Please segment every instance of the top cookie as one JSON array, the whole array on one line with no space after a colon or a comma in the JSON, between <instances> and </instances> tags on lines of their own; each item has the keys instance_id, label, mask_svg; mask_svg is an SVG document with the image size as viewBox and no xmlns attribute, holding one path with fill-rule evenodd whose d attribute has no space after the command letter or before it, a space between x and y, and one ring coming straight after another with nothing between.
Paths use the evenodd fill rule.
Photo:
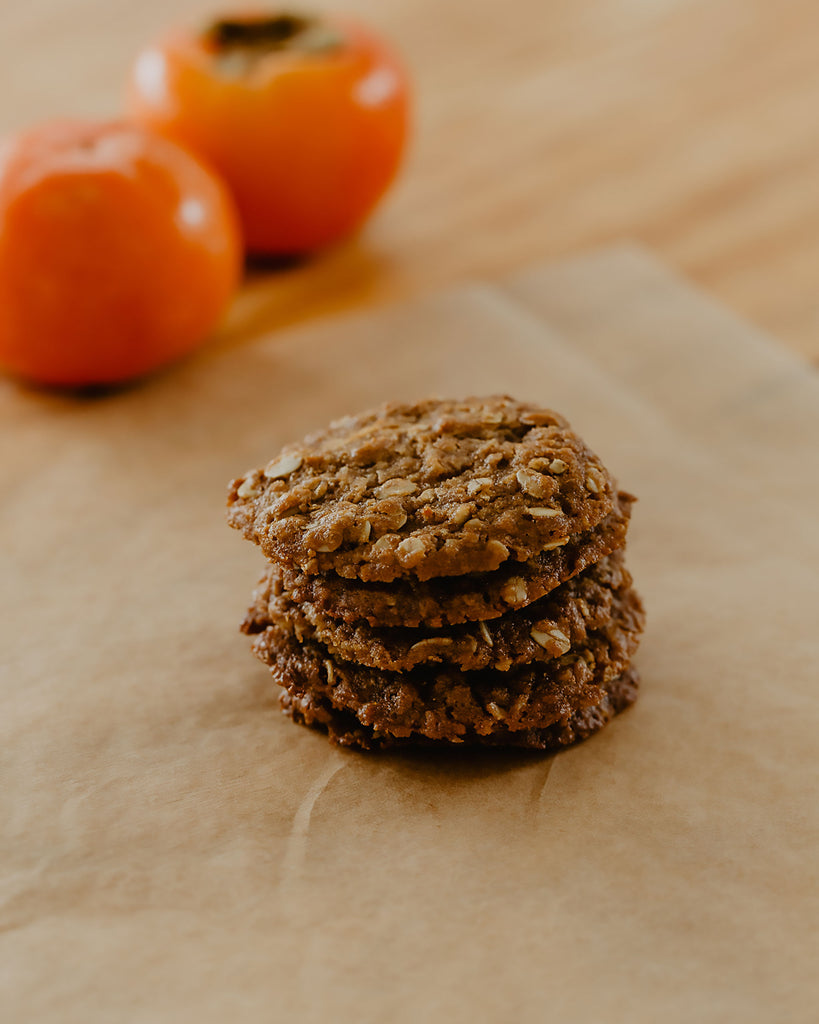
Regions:
<instances>
[{"instance_id":1,"label":"top cookie","mask_svg":"<svg viewBox=\"0 0 819 1024\"><path fill-rule=\"evenodd\" d=\"M572 535L593 528L612 510L615 484L601 463L558 413L503 396L462 400L430 400L411 405L389 404L354 417L347 417L281 451L270 463L231 482L228 503L228 522L258 544L270 560L313 574L334 571L345 578L388 582L400 577L428 578L492 571L508 560L526 561L540 553L566 544Z\"/></svg>"}]
</instances>

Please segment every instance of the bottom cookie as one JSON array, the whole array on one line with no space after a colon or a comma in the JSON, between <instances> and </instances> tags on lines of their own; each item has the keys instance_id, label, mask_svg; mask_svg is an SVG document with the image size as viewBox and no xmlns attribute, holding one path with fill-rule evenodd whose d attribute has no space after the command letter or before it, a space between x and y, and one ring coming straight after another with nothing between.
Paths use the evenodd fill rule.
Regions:
<instances>
[{"instance_id":1,"label":"bottom cookie","mask_svg":"<svg viewBox=\"0 0 819 1024\"><path fill-rule=\"evenodd\" d=\"M294 722L325 731L332 741L342 746L357 747L365 750L420 746L449 747L454 744L510 747L543 751L554 751L584 740L601 729L636 700L639 682L637 670L630 667L619 676L602 685L603 697L598 703L575 712L565 719L541 728L511 730L498 723L491 733L483 735L470 731L458 738L432 739L420 734L397 737L363 725L352 712L337 708L325 697L317 697L307 693L284 690L280 697L281 708Z\"/></svg>"}]
</instances>

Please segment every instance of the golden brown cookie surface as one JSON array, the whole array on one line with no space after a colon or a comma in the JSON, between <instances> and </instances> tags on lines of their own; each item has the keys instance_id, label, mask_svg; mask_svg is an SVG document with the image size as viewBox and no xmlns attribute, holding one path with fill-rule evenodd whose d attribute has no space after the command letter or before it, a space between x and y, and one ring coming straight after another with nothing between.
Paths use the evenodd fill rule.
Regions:
<instances>
[{"instance_id":1,"label":"golden brown cookie surface","mask_svg":"<svg viewBox=\"0 0 819 1024\"><path fill-rule=\"evenodd\" d=\"M333 571L344 578L386 582L408 577L420 580L495 570L506 562L524 562L568 544L573 535L592 530L613 510L615 486L602 464L558 413L501 396L462 400L430 400L410 405L389 404L355 417L347 417L281 451L267 465L233 481L229 496L229 523L260 545L267 558L310 575Z\"/></svg>"}]
</instances>

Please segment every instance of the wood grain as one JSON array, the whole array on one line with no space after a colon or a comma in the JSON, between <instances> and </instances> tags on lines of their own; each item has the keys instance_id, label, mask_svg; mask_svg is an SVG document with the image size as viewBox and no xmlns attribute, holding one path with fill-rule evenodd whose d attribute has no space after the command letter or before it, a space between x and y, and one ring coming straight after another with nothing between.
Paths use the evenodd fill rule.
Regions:
<instances>
[{"instance_id":1,"label":"wood grain","mask_svg":"<svg viewBox=\"0 0 819 1024\"><path fill-rule=\"evenodd\" d=\"M536 260L556 258L619 239L637 239L747 317L781 337L794 350L819 363L819 7L811 0L512 0L497 5L463 0L348 0L330 5L363 14L399 44L415 74L418 96L414 144L402 180L360 240L283 273L253 273L221 337L226 344L319 314L429 291L462 279L494 275ZM3 131L55 114L115 114L125 69L135 49L172 17L198 17L214 5L168 0L32 0L4 7L0 54L4 71L0 121Z\"/></svg>"}]
</instances>

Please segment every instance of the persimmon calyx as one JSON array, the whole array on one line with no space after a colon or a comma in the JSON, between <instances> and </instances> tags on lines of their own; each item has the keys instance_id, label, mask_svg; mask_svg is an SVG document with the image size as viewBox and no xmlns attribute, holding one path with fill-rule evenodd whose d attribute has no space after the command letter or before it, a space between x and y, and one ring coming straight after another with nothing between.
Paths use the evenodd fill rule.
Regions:
<instances>
[{"instance_id":1,"label":"persimmon calyx","mask_svg":"<svg viewBox=\"0 0 819 1024\"><path fill-rule=\"evenodd\" d=\"M204 38L228 71L250 67L255 61L272 53L288 52L307 54L317 54L342 47L345 43L342 35L334 28L314 17L289 13L281 13L273 15L251 16L216 20L204 31Z\"/></svg>"}]
</instances>

